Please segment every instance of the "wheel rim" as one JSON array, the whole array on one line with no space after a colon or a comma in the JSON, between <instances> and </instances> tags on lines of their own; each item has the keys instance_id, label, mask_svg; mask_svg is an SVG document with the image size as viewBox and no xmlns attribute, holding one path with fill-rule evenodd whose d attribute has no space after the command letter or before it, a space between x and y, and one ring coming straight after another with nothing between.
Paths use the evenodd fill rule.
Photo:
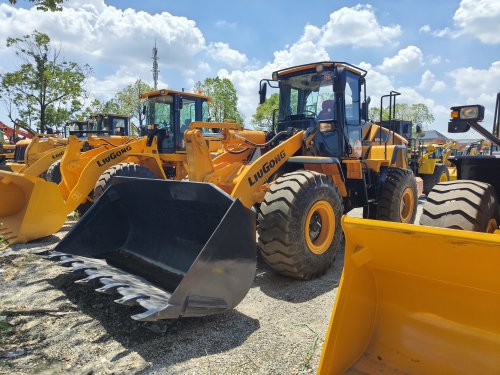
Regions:
<instances>
[{"instance_id":1,"label":"wheel rim","mask_svg":"<svg viewBox=\"0 0 500 375\"><path fill-rule=\"evenodd\" d=\"M400 218L402 223L409 223L411 219L415 205L415 202L412 190L409 186L403 191L400 204Z\"/></svg>"},{"instance_id":2,"label":"wheel rim","mask_svg":"<svg viewBox=\"0 0 500 375\"><path fill-rule=\"evenodd\" d=\"M304 227L304 232L307 246L312 253L319 255L327 251L333 239L335 231L335 215L332 206L326 201L322 200L317 202L312 206L307 215Z\"/></svg>"},{"instance_id":3,"label":"wheel rim","mask_svg":"<svg viewBox=\"0 0 500 375\"><path fill-rule=\"evenodd\" d=\"M448 175L447 177L446 173L443 173L440 175L439 182L447 182L448 180Z\"/></svg>"},{"instance_id":4,"label":"wheel rim","mask_svg":"<svg viewBox=\"0 0 500 375\"><path fill-rule=\"evenodd\" d=\"M486 233L494 233L497 228L498 230L498 224L495 218L492 218L488 221L486 229Z\"/></svg>"}]
</instances>

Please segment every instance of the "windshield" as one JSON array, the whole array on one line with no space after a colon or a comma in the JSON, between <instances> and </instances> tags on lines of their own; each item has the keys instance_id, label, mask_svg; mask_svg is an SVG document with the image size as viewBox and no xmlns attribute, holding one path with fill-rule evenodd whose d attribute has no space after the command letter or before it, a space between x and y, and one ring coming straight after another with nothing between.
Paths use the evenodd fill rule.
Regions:
<instances>
[{"instance_id":1,"label":"windshield","mask_svg":"<svg viewBox=\"0 0 500 375\"><path fill-rule=\"evenodd\" d=\"M283 79L280 84L280 121L310 118L321 120L334 120L334 95L332 85L332 72L328 72L306 74L294 76L287 79Z\"/></svg>"},{"instance_id":2,"label":"windshield","mask_svg":"<svg viewBox=\"0 0 500 375\"><path fill-rule=\"evenodd\" d=\"M148 99L147 104L147 124L156 124L160 128L165 128L169 130L173 131L173 114L173 96L162 96Z\"/></svg>"}]
</instances>

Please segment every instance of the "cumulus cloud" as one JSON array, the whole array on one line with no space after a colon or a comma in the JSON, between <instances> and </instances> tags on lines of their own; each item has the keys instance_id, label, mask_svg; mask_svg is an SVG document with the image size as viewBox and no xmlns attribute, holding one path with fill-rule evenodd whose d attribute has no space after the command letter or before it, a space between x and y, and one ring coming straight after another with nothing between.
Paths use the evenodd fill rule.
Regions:
<instances>
[{"instance_id":1,"label":"cumulus cloud","mask_svg":"<svg viewBox=\"0 0 500 375\"><path fill-rule=\"evenodd\" d=\"M226 63L228 65L233 68L237 68L246 63L248 59L246 55L236 50L230 48L228 44L220 42L212 43L208 46L208 53L214 60Z\"/></svg>"},{"instance_id":2,"label":"cumulus cloud","mask_svg":"<svg viewBox=\"0 0 500 375\"><path fill-rule=\"evenodd\" d=\"M385 26L380 25L373 9L370 5L358 5L354 7L344 7L330 14L330 19L321 29L322 33L320 44L324 46L348 45L352 45L356 47L379 47L389 43L393 43L401 34L401 25Z\"/></svg>"},{"instance_id":3,"label":"cumulus cloud","mask_svg":"<svg viewBox=\"0 0 500 375\"><path fill-rule=\"evenodd\" d=\"M500 43L500 1L496 0L462 0L453 18L457 26L461 29L461 33L472 35L477 38L482 42L488 44L495 44Z\"/></svg>"},{"instance_id":4,"label":"cumulus cloud","mask_svg":"<svg viewBox=\"0 0 500 375\"><path fill-rule=\"evenodd\" d=\"M67 0L61 12L40 12L34 8L26 9L5 4L0 4L0 39L25 35L34 29L48 34L56 45L60 45L64 56L68 59L99 66L101 75L90 79L91 88L98 96L109 97L106 93L122 87L138 78L151 82L151 51L155 41L159 51L161 75L174 72L185 78L184 84L188 85L201 74L215 74L205 60L209 57L217 61L219 66L238 67L247 61L247 56L221 42L207 43L202 32L194 20L164 12L153 14L128 8L124 10L105 4L104 0ZM0 49L4 67L14 66L16 62L12 58L12 51L7 49L2 45ZM28 32L26 25L31 25ZM104 77L101 72L107 72Z\"/></svg>"},{"instance_id":5,"label":"cumulus cloud","mask_svg":"<svg viewBox=\"0 0 500 375\"><path fill-rule=\"evenodd\" d=\"M379 68L385 71L400 72L404 72L412 70L417 68L422 65L423 61L423 56L422 52L418 47L414 46L409 46L405 48L400 50L396 55L392 57L388 57L384 58L383 62Z\"/></svg>"},{"instance_id":6,"label":"cumulus cloud","mask_svg":"<svg viewBox=\"0 0 500 375\"><path fill-rule=\"evenodd\" d=\"M456 90L467 103L463 104L474 104L472 103L482 104L487 108L492 108L494 105L497 91L500 86L500 60L492 63L488 69L479 69L471 67L468 67L456 69L450 72L449 75L454 82L454 86Z\"/></svg>"},{"instance_id":7,"label":"cumulus cloud","mask_svg":"<svg viewBox=\"0 0 500 375\"><path fill-rule=\"evenodd\" d=\"M477 38L482 42L486 44L496 44L500 43L500 22L497 21L500 19L500 2L497 0L462 0L453 17L456 28L454 29L447 27L440 29L433 30L429 25L422 26L419 31L422 33L428 33L436 37L447 37L456 38L463 35L471 35Z\"/></svg>"}]
</instances>

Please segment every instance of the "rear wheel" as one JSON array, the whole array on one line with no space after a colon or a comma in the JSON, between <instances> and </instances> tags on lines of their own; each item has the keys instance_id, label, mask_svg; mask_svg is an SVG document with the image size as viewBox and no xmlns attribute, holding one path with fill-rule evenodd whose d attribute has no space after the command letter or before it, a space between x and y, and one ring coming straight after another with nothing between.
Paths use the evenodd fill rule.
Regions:
<instances>
[{"instance_id":1,"label":"rear wheel","mask_svg":"<svg viewBox=\"0 0 500 375\"><path fill-rule=\"evenodd\" d=\"M96 183L93 193L93 197L94 201L98 199L105 191L111 184L112 179L117 176L146 178L155 179L156 177L153 172L149 169L141 165L133 163L119 163L103 172Z\"/></svg>"},{"instance_id":2,"label":"rear wheel","mask_svg":"<svg viewBox=\"0 0 500 375\"><path fill-rule=\"evenodd\" d=\"M415 178L413 174L410 170L398 168L390 168L380 194L377 210L376 218L380 220L407 223L413 223L416 217L417 197L417 187Z\"/></svg>"},{"instance_id":3,"label":"rear wheel","mask_svg":"<svg viewBox=\"0 0 500 375\"><path fill-rule=\"evenodd\" d=\"M265 261L277 272L290 277L301 279L310 279L321 275L330 267L342 245L342 231L340 223L341 217L343 211L342 200L336 187L328 176L316 172L300 170L280 176L271 186L259 210L258 226L259 242L261 253Z\"/></svg>"},{"instance_id":4,"label":"rear wheel","mask_svg":"<svg viewBox=\"0 0 500 375\"><path fill-rule=\"evenodd\" d=\"M62 176L60 168L61 160L58 160L51 164L51 165L48 169L44 175L44 179L47 181L52 182L58 184L62 181Z\"/></svg>"},{"instance_id":5,"label":"rear wheel","mask_svg":"<svg viewBox=\"0 0 500 375\"><path fill-rule=\"evenodd\" d=\"M431 190L423 207L423 212L420 221L421 225L472 231L493 233L497 229L500 224L500 209L495 190L491 185L477 181L463 180L458 180L438 184Z\"/></svg>"},{"instance_id":6,"label":"rear wheel","mask_svg":"<svg viewBox=\"0 0 500 375\"><path fill-rule=\"evenodd\" d=\"M434 173L431 175L423 175L419 176L423 179L424 187L424 192L427 196L432 189L435 185L442 182L446 182L450 180L449 172L447 166L443 164L436 164L434 169Z\"/></svg>"}]
</instances>

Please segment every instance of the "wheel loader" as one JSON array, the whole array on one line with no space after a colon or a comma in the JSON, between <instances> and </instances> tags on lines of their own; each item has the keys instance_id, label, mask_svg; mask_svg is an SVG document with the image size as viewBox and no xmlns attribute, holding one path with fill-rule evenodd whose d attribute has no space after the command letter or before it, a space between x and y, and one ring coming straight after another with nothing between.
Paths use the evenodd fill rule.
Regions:
<instances>
[{"instance_id":1,"label":"wheel loader","mask_svg":"<svg viewBox=\"0 0 500 375\"><path fill-rule=\"evenodd\" d=\"M484 114L484 108L478 105L453 107L447 131L454 133L467 131L471 126L492 143L490 155L449 157L456 167L459 180L439 183L430 192L420 220L421 226L380 222L344 217L342 223L346 239L345 265L318 369L319 375L342 374L497 374L500 368L500 205L500 143L499 122L500 92L497 99L492 135L479 124Z\"/></svg>"},{"instance_id":2,"label":"wheel loader","mask_svg":"<svg viewBox=\"0 0 500 375\"><path fill-rule=\"evenodd\" d=\"M294 278L307 279L319 276L329 268L342 247L343 237L340 222L342 214L356 207L364 207L365 215L382 220L412 223L415 217L417 190L415 178L408 166L406 140L397 134L367 121L369 101L366 97L365 70L344 62L318 62L275 71L272 78L261 81L260 102L264 103L268 85L279 89L280 101L278 121L271 132L242 129L230 123L210 124L194 121L184 135L189 181L167 181L139 178L117 178L99 199L57 246L50 257L86 276L78 282L101 286L97 291L120 294L118 303L141 306L147 310L132 317L139 320L152 320L206 315L224 312L238 304L250 288L256 270L256 225L258 225L259 247L264 260L277 272ZM224 153L212 159L202 128L219 128Z\"/></svg>"},{"instance_id":3,"label":"wheel loader","mask_svg":"<svg viewBox=\"0 0 500 375\"><path fill-rule=\"evenodd\" d=\"M142 95L147 98L146 107L152 121L148 136L138 138L122 136L109 136L110 132L121 126L96 122L92 129L74 130L78 135L83 136L96 132L102 136L91 135L84 143L90 146L88 151L82 151L82 140L75 135L70 136L60 162L55 162L48 171L48 181L32 175L0 171L0 234L9 244L22 243L50 235L58 231L64 223L68 214L77 209L83 214L108 186L115 176L130 176L165 179L183 179L187 174L185 165L187 157L181 136L185 129L180 125L192 120L202 121L208 112L203 104L208 101L208 97L200 95L169 90L158 90ZM219 138L215 135L206 141L210 150L221 148ZM116 121L109 114L100 118ZM124 121L119 117L122 122L122 129L126 128ZM114 133L124 134L123 130Z\"/></svg>"},{"instance_id":4,"label":"wheel loader","mask_svg":"<svg viewBox=\"0 0 500 375\"><path fill-rule=\"evenodd\" d=\"M413 133L413 125L411 121L406 121L393 119L381 121L381 125L405 137L409 141L408 153L410 167L416 176L421 179L423 193L428 194L434 185L438 183L457 179L456 173L456 169L447 159L454 150L456 154L456 143L453 141L443 145L434 144L428 145L424 145L420 138L422 130L419 124L416 125L416 137ZM394 99L389 95L381 96L381 109L384 97L389 97L393 105L389 107L389 114L395 117L395 97L401 94L392 90L392 95ZM379 115L382 116L382 110Z\"/></svg>"}]
</instances>

